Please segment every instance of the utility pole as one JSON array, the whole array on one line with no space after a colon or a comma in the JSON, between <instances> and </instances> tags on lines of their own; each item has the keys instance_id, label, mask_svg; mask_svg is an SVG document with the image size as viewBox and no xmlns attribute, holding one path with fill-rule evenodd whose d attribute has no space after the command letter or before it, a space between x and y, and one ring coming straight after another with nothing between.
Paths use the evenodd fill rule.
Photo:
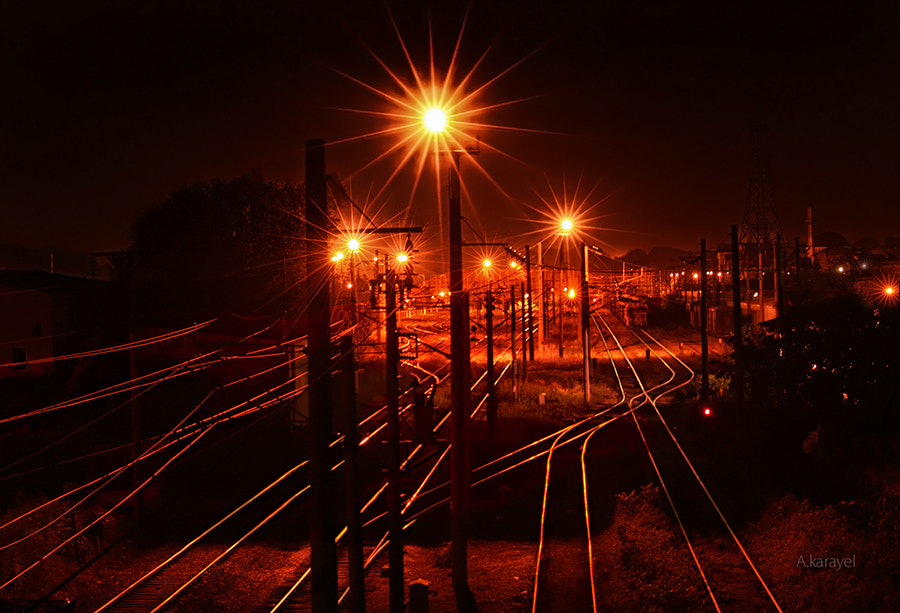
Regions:
<instances>
[{"instance_id":1,"label":"utility pole","mask_svg":"<svg viewBox=\"0 0 900 613\"><path fill-rule=\"evenodd\" d=\"M486 295L486 319L485 323L487 339L487 388L488 394L487 415L487 419L489 446L493 451L496 441L497 419L497 411L498 405L496 396L495 381L494 358L493 312L493 299L491 286L489 285Z\"/></svg>"},{"instance_id":2,"label":"utility pole","mask_svg":"<svg viewBox=\"0 0 900 613\"><path fill-rule=\"evenodd\" d=\"M782 333L784 330L784 298L784 240L779 236L775 240L775 307L778 311L778 319L782 326Z\"/></svg>"},{"instance_id":3,"label":"utility pole","mask_svg":"<svg viewBox=\"0 0 900 613\"><path fill-rule=\"evenodd\" d=\"M327 246L333 225L327 212L327 188L325 172L325 146L323 140L307 140L306 145L306 246L308 317L309 427L311 516L310 523L311 557L311 591L313 610L324 613L334 613L338 610L336 532L334 525L335 507L330 470L329 444L331 439L333 422L331 384L331 369L332 347L330 336L331 313L329 272L323 264L327 261Z\"/></svg>"},{"instance_id":4,"label":"utility pole","mask_svg":"<svg viewBox=\"0 0 900 613\"><path fill-rule=\"evenodd\" d=\"M514 399L518 400L517 369L516 342L516 318L515 287L513 283L510 283L510 336L513 389L513 393Z\"/></svg>"},{"instance_id":5,"label":"utility pole","mask_svg":"<svg viewBox=\"0 0 900 613\"><path fill-rule=\"evenodd\" d=\"M345 507L347 526L349 587L348 592L348 604L350 613L365 613L364 553L361 514L361 480L359 460L359 437L356 407L356 374L353 335L343 335L339 347L340 355L341 389L344 390L344 409L343 414L345 482Z\"/></svg>"},{"instance_id":6,"label":"utility pole","mask_svg":"<svg viewBox=\"0 0 900 613\"><path fill-rule=\"evenodd\" d=\"M735 366L733 383L735 396L739 410L743 400L743 354L742 331L742 320L740 270L740 256L738 236L738 227L735 223L731 228L732 276L733 321L734 329L734 362Z\"/></svg>"},{"instance_id":7,"label":"utility pole","mask_svg":"<svg viewBox=\"0 0 900 613\"><path fill-rule=\"evenodd\" d=\"M386 362L388 453L388 503L389 525L389 606L391 613L403 613L405 594L403 560L403 546L401 502L400 464L399 409L398 369L399 365L399 348L397 328L396 279L395 270L389 269L386 276L385 294L386 304Z\"/></svg>"},{"instance_id":8,"label":"utility pole","mask_svg":"<svg viewBox=\"0 0 900 613\"><path fill-rule=\"evenodd\" d=\"M564 315L563 296L560 292L555 292L555 307L558 329L558 352L559 358L563 358L564 353L563 344L563 319Z\"/></svg>"},{"instance_id":9,"label":"utility pole","mask_svg":"<svg viewBox=\"0 0 900 613\"><path fill-rule=\"evenodd\" d=\"M527 373L528 349L528 337L529 333L528 322L528 311L526 308L526 287L525 283L520 283L521 294L523 298L522 319L522 362L522 382L526 381L528 377Z\"/></svg>"},{"instance_id":10,"label":"utility pole","mask_svg":"<svg viewBox=\"0 0 900 613\"><path fill-rule=\"evenodd\" d=\"M470 465L468 457L468 429L470 398L469 366L468 294L463 291L461 211L459 166L461 151L452 151L449 186L449 237L450 249L449 258L451 334L451 548L452 583L457 600L465 602L472 598L468 582L467 549L469 509Z\"/></svg>"},{"instance_id":11,"label":"utility pole","mask_svg":"<svg viewBox=\"0 0 900 613\"><path fill-rule=\"evenodd\" d=\"M589 279L588 248L586 244L582 243L581 248L582 253L581 276L581 319L583 354L583 372L584 400L585 404L591 404L590 375L591 356L590 345L590 326Z\"/></svg>"},{"instance_id":12,"label":"utility pole","mask_svg":"<svg viewBox=\"0 0 900 613\"><path fill-rule=\"evenodd\" d=\"M706 239L702 238L700 244L700 260L701 264L700 277L700 289L701 293L700 304L701 351L701 369L702 373L701 386L701 398L703 402L707 402L709 398L709 371L708 348L708 337L707 333L708 323L708 287Z\"/></svg>"},{"instance_id":13,"label":"utility pole","mask_svg":"<svg viewBox=\"0 0 900 613\"><path fill-rule=\"evenodd\" d=\"M379 270L379 251L376 249L373 264L373 271L374 275L372 281L372 290L373 294L372 299L372 306L373 308L377 307L380 301L379 297L380 291L380 284L381 274ZM382 325L379 321L376 325L376 343L380 344L382 341Z\"/></svg>"},{"instance_id":14,"label":"utility pole","mask_svg":"<svg viewBox=\"0 0 900 613\"><path fill-rule=\"evenodd\" d=\"M541 348L542 356L544 351L545 335L549 325L546 290L545 286L543 262L543 254L542 243L539 242L537 246L538 248L537 260L538 268L538 288L537 293L540 300L541 325L538 329L539 341Z\"/></svg>"},{"instance_id":15,"label":"utility pole","mask_svg":"<svg viewBox=\"0 0 900 613\"><path fill-rule=\"evenodd\" d=\"M530 251L530 245L526 245L525 249L526 255L526 279L527 285L525 293L528 306L528 322L529 358L533 363L535 354L534 341L534 327L533 304L534 300L532 290L532 275Z\"/></svg>"}]
</instances>

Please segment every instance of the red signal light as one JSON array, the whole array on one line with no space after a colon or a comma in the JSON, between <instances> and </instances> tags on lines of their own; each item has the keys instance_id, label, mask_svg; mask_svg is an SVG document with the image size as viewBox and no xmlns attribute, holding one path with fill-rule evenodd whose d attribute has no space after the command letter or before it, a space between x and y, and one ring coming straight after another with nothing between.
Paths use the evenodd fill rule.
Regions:
<instances>
[{"instance_id":1,"label":"red signal light","mask_svg":"<svg viewBox=\"0 0 900 613\"><path fill-rule=\"evenodd\" d=\"M703 413L706 416L710 416L712 412L711 413L711 409L707 407L708 408L704 408Z\"/></svg>"}]
</instances>

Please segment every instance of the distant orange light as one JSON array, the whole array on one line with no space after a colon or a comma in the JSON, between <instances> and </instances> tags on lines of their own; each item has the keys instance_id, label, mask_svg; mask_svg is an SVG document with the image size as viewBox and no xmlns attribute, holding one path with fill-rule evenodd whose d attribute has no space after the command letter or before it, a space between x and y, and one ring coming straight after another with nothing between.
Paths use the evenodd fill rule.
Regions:
<instances>
[{"instance_id":1,"label":"distant orange light","mask_svg":"<svg viewBox=\"0 0 900 613\"><path fill-rule=\"evenodd\" d=\"M568 293L568 296L570 299L575 298L575 289L570 289Z\"/></svg>"},{"instance_id":2,"label":"distant orange light","mask_svg":"<svg viewBox=\"0 0 900 613\"><path fill-rule=\"evenodd\" d=\"M895 288L891 286L887 286L884 291L886 295L891 295L895 293Z\"/></svg>"}]
</instances>

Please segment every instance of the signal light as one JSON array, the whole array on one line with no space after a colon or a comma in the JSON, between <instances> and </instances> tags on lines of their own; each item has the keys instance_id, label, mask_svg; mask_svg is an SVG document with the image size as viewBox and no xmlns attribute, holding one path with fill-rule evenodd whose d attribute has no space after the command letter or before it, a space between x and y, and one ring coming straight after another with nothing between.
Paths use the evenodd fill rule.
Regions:
<instances>
[{"instance_id":1,"label":"signal light","mask_svg":"<svg viewBox=\"0 0 900 613\"><path fill-rule=\"evenodd\" d=\"M705 409L704 407L703 414L706 416L711 416L712 412L710 408L708 407L706 407Z\"/></svg>"}]
</instances>

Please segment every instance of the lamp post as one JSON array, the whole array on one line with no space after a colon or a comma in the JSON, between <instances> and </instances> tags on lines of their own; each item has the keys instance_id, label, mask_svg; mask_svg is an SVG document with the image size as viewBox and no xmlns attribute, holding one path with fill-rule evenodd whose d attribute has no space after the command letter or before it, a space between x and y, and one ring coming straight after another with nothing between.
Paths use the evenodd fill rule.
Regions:
<instances>
[{"instance_id":1,"label":"lamp post","mask_svg":"<svg viewBox=\"0 0 900 613\"><path fill-rule=\"evenodd\" d=\"M451 164L449 171L449 259L451 343L451 559L453 588L458 598L468 598L470 594L468 583L467 555L470 467L468 448L469 381L470 377L468 321L468 308L469 296L463 290L461 213L459 164L462 153L477 154L477 149L455 150L450 151ZM447 116L440 108L433 107L426 110L422 117L424 126L436 140L447 130Z\"/></svg>"},{"instance_id":2,"label":"lamp post","mask_svg":"<svg viewBox=\"0 0 900 613\"><path fill-rule=\"evenodd\" d=\"M570 268L570 257L567 238L571 236L571 232L573 228L573 223L569 218L565 218L560 222L561 234L565 238L563 242L566 263L563 278L564 285L563 287L564 293L569 291L571 287L569 276ZM558 300L558 349L559 357L562 358L564 354L564 330L563 319L565 311L563 300L563 296L559 295Z\"/></svg>"},{"instance_id":3,"label":"lamp post","mask_svg":"<svg viewBox=\"0 0 900 613\"><path fill-rule=\"evenodd\" d=\"M353 336L356 338L356 334L355 327L358 322L357 303L357 282L355 268L355 261L360 249L360 245L359 240L355 238L350 238L347 245L349 254L350 283L351 315L351 324L354 328Z\"/></svg>"},{"instance_id":4,"label":"lamp post","mask_svg":"<svg viewBox=\"0 0 900 613\"><path fill-rule=\"evenodd\" d=\"M561 235L565 238L564 242L565 248L565 265L566 263L565 279L564 283L566 288L572 288L571 279L571 271L570 252L569 245L567 240L571 235L573 227L573 223L570 219L566 218L560 222L561 230Z\"/></svg>"},{"instance_id":5,"label":"lamp post","mask_svg":"<svg viewBox=\"0 0 900 613\"><path fill-rule=\"evenodd\" d=\"M449 187L449 258L451 337L451 421L452 425L451 478L451 530L452 586L458 595L468 594L467 544L469 504L468 417L470 400L469 395L469 382L470 374L468 332L468 294L463 292L461 214L459 164L461 151L452 151Z\"/></svg>"},{"instance_id":6,"label":"lamp post","mask_svg":"<svg viewBox=\"0 0 900 613\"><path fill-rule=\"evenodd\" d=\"M588 247L582 242L581 247L582 257L581 278L581 324L582 330L583 364L584 401L586 405L591 403L590 374L590 364L591 360L590 345L590 331L589 272Z\"/></svg>"},{"instance_id":7,"label":"lamp post","mask_svg":"<svg viewBox=\"0 0 900 613\"><path fill-rule=\"evenodd\" d=\"M496 440L497 416L497 401L495 387L494 354L493 329L493 302L491 269L492 263L490 259L485 259L483 263L484 270L488 277L488 286L485 303L485 325L487 340L487 391L488 395L487 416L489 446L493 450Z\"/></svg>"}]
</instances>

